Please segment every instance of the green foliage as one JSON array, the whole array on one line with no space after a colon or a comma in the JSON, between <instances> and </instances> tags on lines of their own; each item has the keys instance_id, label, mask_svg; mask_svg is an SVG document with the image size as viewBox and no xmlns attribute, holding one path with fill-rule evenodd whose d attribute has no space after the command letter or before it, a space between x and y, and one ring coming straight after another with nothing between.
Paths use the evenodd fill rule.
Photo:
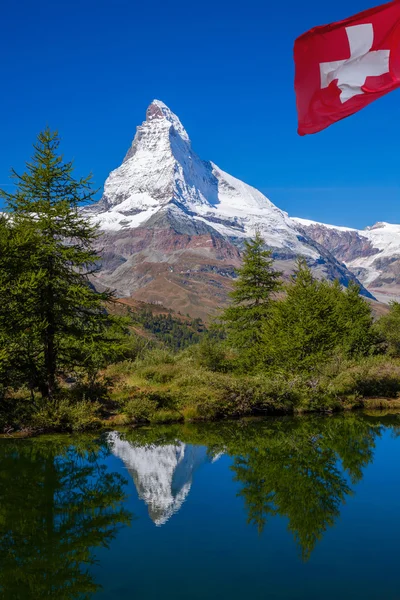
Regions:
<instances>
[{"instance_id":1,"label":"green foliage","mask_svg":"<svg viewBox=\"0 0 400 600\"><path fill-rule=\"evenodd\" d=\"M376 325L376 329L378 334L386 345L388 353L392 356L400 357L400 303L395 301L390 303L390 312L380 318Z\"/></svg>"},{"instance_id":2,"label":"green foliage","mask_svg":"<svg viewBox=\"0 0 400 600\"><path fill-rule=\"evenodd\" d=\"M19 390L11 395L4 393L3 397L0 400L0 433L7 432L12 432L19 429L29 427L35 412L38 408L38 404L30 398L29 390L21 387Z\"/></svg>"},{"instance_id":3,"label":"green foliage","mask_svg":"<svg viewBox=\"0 0 400 600\"><path fill-rule=\"evenodd\" d=\"M189 318L185 320L174 317L170 312L167 314L155 314L149 309L144 309L135 313L131 312L134 321L141 325L147 331L151 332L157 339L161 341L172 351L177 352L199 342L206 329L205 325L200 318Z\"/></svg>"},{"instance_id":4,"label":"green foliage","mask_svg":"<svg viewBox=\"0 0 400 600\"><path fill-rule=\"evenodd\" d=\"M83 431L94 430L98 429L102 425L99 416L101 408L98 403L83 399L74 402L69 398L63 398L55 404L46 402L37 410L33 414L30 425L36 430L43 431L71 432L75 433Z\"/></svg>"},{"instance_id":5,"label":"green foliage","mask_svg":"<svg viewBox=\"0 0 400 600\"><path fill-rule=\"evenodd\" d=\"M232 304L223 312L221 319L226 328L228 344L238 352L237 363L241 370L254 370L260 359L259 350L262 340L262 324L269 320L271 309L271 304L273 296L281 287L280 279L281 273L273 269L272 252L265 249L265 243L258 231L255 238L245 242L245 250L243 256L243 266L237 270L238 279L234 282L234 288L231 294Z\"/></svg>"},{"instance_id":6,"label":"green foliage","mask_svg":"<svg viewBox=\"0 0 400 600\"><path fill-rule=\"evenodd\" d=\"M337 326L340 333L340 337L339 346L342 353L347 357L365 356L375 351L376 344L378 340L373 325L373 319L370 306L366 300L360 296L360 288L355 282L350 281L346 289L342 290L337 281L331 284L333 297L336 302L335 310L337 319Z\"/></svg>"},{"instance_id":7,"label":"green foliage","mask_svg":"<svg viewBox=\"0 0 400 600\"><path fill-rule=\"evenodd\" d=\"M147 366L150 365L173 364L175 361L175 356L168 350L164 348L154 348L145 353L143 357L138 361L138 367L142 364Z\"/></svg>"},{"instance_id":8,"label":"green foliage","mask_svg":"<svg viewBox=\"0 0 400 600\"><path fill-rule=\"evenodd\" d=\"M329 412L360 406L378 395L392 398L393 405L400 391L400 364L381 356L355 357L348 359L338 356L335 361L331 360L320 364L318 370L307 371L303 370L269 370L248 376L235 372L213 372L198 363L197 347L196 352L183 353L172 360L170 355L166 354L164 363L161 351L153 351L136 362L127 362L107 368L106 375L113 384L112 399L121 406L122 413L128 415L127 422L157 422L159 414L168 411L168 420L180 421L211 420L242 417L252 415L263 415L298 412L323 411Z\"/></svg>"},{"instance_id":9,"label":"green foliage","mask_svg":"<svg viewBox=\"0 0 400 600\"><path fill-rule=\"evenodd\" d=\"M12 433L16 430L26 429L26 431L45 432L53 431L60 432L78 432L98 429L102 426L101 415L101 406L99 402L87 399L73 390L63 390L62 397L52 402L37 396L32 400L26 390L22 389L16 394L5 398L0 404L0 431Z\"/></svg>"},{"instance_id":10,"label":"green foliage","mask_svg":"<svg viewBox=\"0 0 400 600\"><path fill-rule=\"evenodd\" d=\"M41 598L56 598L60 600L88 600L102 588L94 582L90 569L96 563L94 549L108 546L115 537L121 525L130 525L132 516L123 506L127 481L119 474L109 472L102 462L108 452L104 444L92 439L80 438L74 440L62 436L58 438L11 441L5 439L0 446L0 460L2 467L0 474L0 597L5 600L37 600ZM17 468L18 477L10 477Z\"/></svg>"},{"instance_id":11,"label":"green foliage","mask_svg":"<svg viewBox=\"0 0 400 600\"><path fill-rule=\"evenodd\" d=\"M145 395L141 395L133 398L126 403L124 407L124 416L126 416L126 423L134 422L133 423L149 422L157 409L157 403L149 398Z\"/></svg>"},{"instance_id":12,"label":"green foliage","mask_svg":"<svg viewBox=\"0 0 400 600\"><path fill-rule=\"evenodd\" d=\"M122 435L133 447L150 444L160 446L175 443L177 439L188 444L207 446L211 458L222 452L231 457L231 469L239 488L239 496L243 499L248 523L256 527L260 535L277 515L284 518L304 560L308 560L327 529L334 526L340 514L341 508L352 493L352 487L362 479L364 469L373 459L376 440L382 433L382 417L371 418L360 413L350 413L323 419L318 417L282 418L215 423L196 423L164 427L136 429ZM399 431L399 417L386 424L395 432Z\"/></svg>"},{"instance_id":13,"label":"green foliage","mask_svg":"<svg viewBox=\"0 0 400 600\"><path fill-rule=\"evenodd\" d=\"M222 340L215 336L208 334L206 334L192 352L197 362L203 367L211 371L218 372L229 372L233 368L231 357L229 357L225 340Z\"/></svg>"},{"instance_id":14,"label":"green foliage","mask_svg":"<svg viewBox=\"0 0 400 600\"><path fill-rule=\"evenodd\" d=\"M8 213L0 222L0 371L3 386L23 382L33 391L38 389L44 397L53 398L57 390L58 377L69 373L72 367L88 367L93 372L101 350L108 353L111 345L113 321L104 308L105 302L111 300L111 294L96 292L88 279L96 273L98 258L92 246L98 235L97 230L81 212L81 205L92 200L95 192L90 188L90 178L74 179L72 162L65 162L58 153L59 141L58 135L47 129L38 136L33 156L22 175L12 172L16 188L13 192L0 191L0 196L5 200ZM6 375L11 364L11 377Z\"/></svg>"},{"instance_id":15,"label":"green foliage","mask_svg":"<svg viewBox=\"0 0 400 600\"><path fill-rule=\"evenodd\" d=\"M325 382L332 395L344 398L354 397L355 399L372 397L397 398L400 393L400 364L394 360L386 357L377 356L364 358L355 362L351 362L347 365L343 365L337 376Z\"/></svg>"},{"instance_id":16,"label":"green foliage","mask_svg":"<svg viewBox=\"0 0 400 600\"><path fill-rule=\"evenodd\" d=\"M145 340L131 333L129 327L131 319L113 316L109 318L108 325L102 335L89 339L66 337L62 339L62 347L68 345L69 355L71 359L68 372L76 377L81 384L86 386L88 390L95 390L101 371L111 363L115 364L127 360L134 360L144 353L146 345Z\"/></svg>"},{"instance_id":17,"label":"green foliage","mask_svg":"<svg viewBox=\"0 0 400 600\"><path fill-rule=\"evenodd\" d=\"M321 281L314 278L304 259L299 259L292 282L286 288L286 295L284 299L274 303L272 317L263 324L263 340L259 347L259 353L263 353L266 366L271 370L296 371L314 373L320 372L322 366L336 354L340 354L346 357L365 355L372 351L375 337L373 332L371 310L365 300L359 296L359 288L352 284L344 292L338 282Z\"/></svg>"},{"instance_id":18,"label":"green foliage","mask_svg":"<svg viewBox=\"0 0 400 600\"><path fill-rule=\"evenodd\" d=\"M37 357L40 351L37 344L37 340L43 322L36 320L36 303L34 299L43 283L43 274L39 267L32 264L32 269L27 269L39 241L38 236L33 227L24 226L17 222L12 221L8 215L1 215L0 220L0 397L10 387L17 388L27 382L30 387L35 387L41 375L40 367L37 363Z\"/></svg>"}]
</instances>

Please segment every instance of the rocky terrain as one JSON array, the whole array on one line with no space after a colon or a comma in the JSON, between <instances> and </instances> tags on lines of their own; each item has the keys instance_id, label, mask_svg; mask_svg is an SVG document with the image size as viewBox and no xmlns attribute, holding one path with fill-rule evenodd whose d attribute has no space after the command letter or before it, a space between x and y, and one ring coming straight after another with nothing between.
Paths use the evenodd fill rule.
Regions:
<instances>
[{"instance_id":1,"label":"rocky terrain","mask_svg":"<svg viewBox=\"0 0 400 600\"><path fill-rule=\"evenodd\" d=\"M400 225L385 223L378 223L363 230L328 225L303 219L295 219L304 233L326 248L340 261L344 263L378 300L385 302L400 298Z\"/></svg>"},{"instance_id":2,"label":"rocky terrain","mask_svg":"<svg viewBox=\"0 0 400 600\"><path fill-rule=\"evenodd\" d=\"M297 256L305 256L317 277L337 278L345 285L355 277L342 262L303 229L301 225L278 208L259 191L226 173L213 163L201 160L193 150L189 137L177 116L160 101L154 100L148 108L145 122L140 126L121 166L112 172L105 183L103 196L99 203L88 209L93 220L99 224L102 232L98 247L103 257L96 285L114 288L119 296L163 305L178 311L205 318L226 303L236 269L240 264L244 240L259 230L273 252L277 267L288 276L293 270Z\"/></svg>"}]
</instances>

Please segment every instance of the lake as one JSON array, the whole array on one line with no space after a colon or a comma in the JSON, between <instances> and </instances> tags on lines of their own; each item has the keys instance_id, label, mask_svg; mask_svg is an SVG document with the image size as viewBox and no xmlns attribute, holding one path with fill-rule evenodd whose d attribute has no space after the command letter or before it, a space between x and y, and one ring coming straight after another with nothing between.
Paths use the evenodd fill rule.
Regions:
<instances>
[{"instance_id":1,"label":"lake","mask_svg":"<svg viewBox=\"0 0 400 600\"><path fill-rule=\"evenodd\" d=\"M79 436L45 436L27 440L0 439L0 598L10 600L53 599L137 600L336 599L399 599L400 501L400 415L354 413L327 417L290 417L207 424L174 425Z\"/></svg>"}]
</instances>

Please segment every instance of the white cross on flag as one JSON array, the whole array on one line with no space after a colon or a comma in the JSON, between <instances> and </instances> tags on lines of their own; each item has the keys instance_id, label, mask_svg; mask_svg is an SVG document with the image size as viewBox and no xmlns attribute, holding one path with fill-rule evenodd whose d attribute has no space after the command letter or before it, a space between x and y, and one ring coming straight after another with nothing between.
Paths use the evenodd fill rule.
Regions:
<instances>
[{"instance_id":1,"label":"white cross on flag","mask_svg":"<svg viewBox=\"0 0 400 600\"><path fill-rule=\"evenodd\" d=\"M353 114L371 102L400 85L400 0L395 1L356 15L344 21L313 29L298 38L295 43L294 54L296 70L295 85L299 124L298 130L300 135L318 132L335 122Z\"/></svg>"}]
</instances>

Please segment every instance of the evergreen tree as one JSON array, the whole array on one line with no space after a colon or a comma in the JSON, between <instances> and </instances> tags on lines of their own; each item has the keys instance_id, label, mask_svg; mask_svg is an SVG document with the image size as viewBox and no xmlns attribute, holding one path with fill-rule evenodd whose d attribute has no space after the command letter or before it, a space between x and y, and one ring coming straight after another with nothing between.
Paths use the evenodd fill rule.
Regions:
<instances>
[{"instance_id":1,"label":"evergreen tree","mask_svg":"<svg viewBox=\"0 0 400 600\"><path fill-rule=\"evenodd\" d=\"M386 346L389 354L396 357L400 356L400 303L393 300L390 304L390 312L380 318L376 325L377 332Z\"/></svg>"},{"instance_id":2,"label":"evergreen tree","mask_svg":"<svg viewBox=\"0 0 400 600\"><path fill-rule=\"evenodd\" d=\"M302 258L297 261L297 267L291 282L286 288L286 298L275 305L273 319L264 326L264 336L269 358L276 367L304 370L312 370L317 367L319 363L332 353L338 342L339 335L330 285L325 281L320 281L314 278L305 260Z\"/></svg>"},{"instance_id":3,"label":"evergreen tree","mask_svg":"<svg viewBox=\"0 0 400 600\"><path fill-rule=\"evenodd\" d=\"M338 327L341 332L340 342L341 348L344 354L349 357L362 355L366 355L372 352L377 341L377 337L374 331L372 314L370 305L360 294L360 286L354 282L350 281L347 288L343 291L337 282L338 289L336 310L338 322Z\"/></svg>"},{"instance_id":4,"label":"evergreen tree","mask_svg":"<svg viewBox=\"0 0 400 600\"><path fill-rule=\"evenodd\" d=\"M27 383L32 390L40 379L39 370L37 337L39 324L37 320L35 296L42 280L42 273L37 269L33 269L34 262L32 258L39 241L37 236L32 227L24 227L19 223L11 222L10 217L4 214L0 218L0 397L11 386L15 388Z\"/></svg>"},{"instance_id":5,"label":"evergreen tree","mask_svg":"<svg viewBox=\"0 0 400 600\"><path fill-rule=\"evenodd\" d=\"M332 283L325 280L321 281L314 278L304 258L297 261L297 268L291 282L286 288L286 298L275 304L273 317L264 327L264 338L269 362L277 368L313 372L317 372L320 366L335 354L340 354L345 357L365 355L372 350L375 339L372 327L371 309L365 300L359 296L359 287L352 282L345 291L337 281Z\"/></svg>"},{"instance_id":6,"label":"evergreen tree","mask_svg":"<svg viewBox=\"0 0 400 600\"><path fill-rule=\"evenodd\" d=\"M33 156L22 176L12 171L16 189L12 192L0 191L0 196L6 201L8 218L1 226L8 234L1 242L0 287L0 338L8 342L4 352L12 351L10 356L20 353L23 358L21 365L26 383L39 390L44 397L53 398L57 387L57 376L67 372L73 366L76 359L76 343L82 345L103 339L111 320L103 307L113 296L108 293L96 293L88 278L96 272L98 258L92 246L98 235L97 228L80 212L81 205L92 200L95 192L91 189L90 178L74 179L72 162L65 162L58 153L59 136L48 129L38 135Z\"/></svg>"},{"instance_id":7,"label":"evergreen tree","mask_svg":"<svg viewBox=\"0 0 400 600\"><path fill-rule=\"evenodd\" d=\"M273 269L272 251L265 249L265 243L258 231L253 239L245 242L245 250L243 256L243 265L237 272L238 277L234 284L233 290L230 295L233 303L223 312L222 321L226 327L228 343L237 351L239 365L244 369L251 369L258 363L260 356L260 346L262 342L262 324L269 318L273 296L281 287L281 273Z\"/></svg>"}]
</instances>

